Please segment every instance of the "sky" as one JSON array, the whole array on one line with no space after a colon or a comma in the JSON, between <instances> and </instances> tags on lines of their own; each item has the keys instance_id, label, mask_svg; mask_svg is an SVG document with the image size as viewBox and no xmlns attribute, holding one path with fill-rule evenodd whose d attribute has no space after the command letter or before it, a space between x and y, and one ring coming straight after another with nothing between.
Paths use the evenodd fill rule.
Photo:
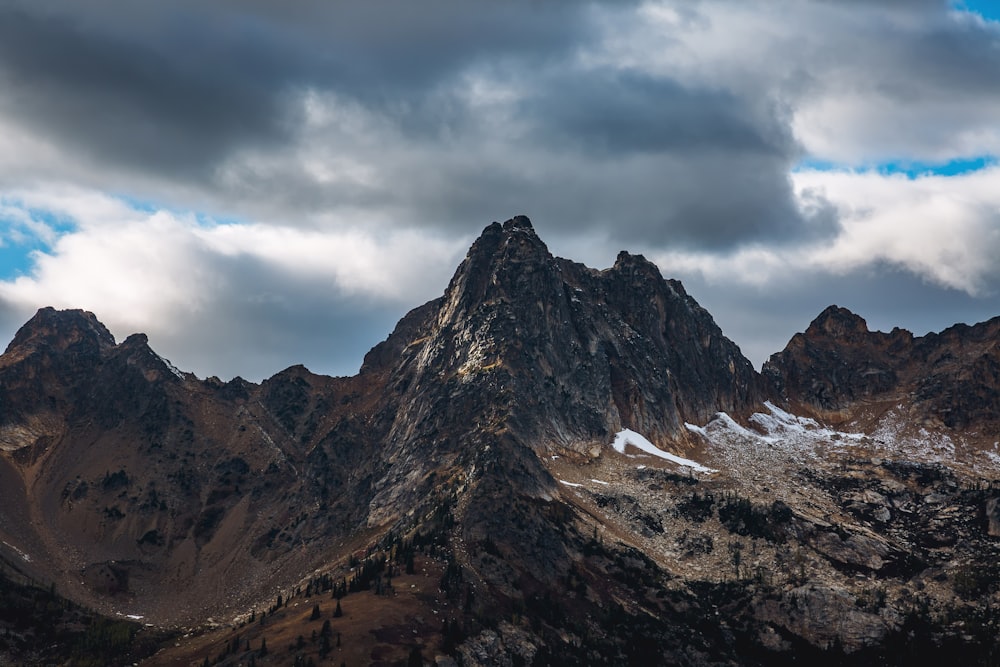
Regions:
<instances>
[{"instance_id":1,"label":"sky","mask_svg":"<svg viewBox=\"0 0 1000 667\"><path fill-rule=\"evenodd\" d=\"M852 309L881 331L903 326L918 335L1000 315L1000 4L994 0L695 0L659 1L511 0L486 4L455 0L291 1L0 0L0 341L6 341L41 306L92 310L119 339L144 331L156 352L201 377L262 379L298 362L321 374L350 375L407 310L440 295L471 243L487 224L525 213L554 254L606 269L621 249L643 254L685 285L757 367L831 303Z\"/></svg>"}]
</instances>

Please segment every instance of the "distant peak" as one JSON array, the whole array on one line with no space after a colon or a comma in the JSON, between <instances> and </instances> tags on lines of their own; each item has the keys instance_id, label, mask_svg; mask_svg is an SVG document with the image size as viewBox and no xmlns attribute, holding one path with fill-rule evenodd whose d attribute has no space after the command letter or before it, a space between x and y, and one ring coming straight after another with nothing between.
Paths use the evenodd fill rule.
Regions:
<instances>
[{"instance_id":1,"label":"distant peak","mask_svg":"<svg viewBox=\"0 0 1000 667\"><path fill-rule=\"evenodd\" d=\"M618 253L614 266L617 267L622 267L636 265L655 265L640 254L633 254L625 250L623 250Z\"/></svg>"},{"instance_id":2,"label":"distant peak","mask_svg":"<svg viewBox=\"0 0 1000 667\"><path fill-rule=\"evenodd\" d=\"M99 347L113 347L116 343L114 337L92 312L77 309L57 310L52 307L43 307L26 323L18 331L8 347L7 352L20 348L32 348L47 347L57 349L64 349L80 343L89 344Z\"/></svg>"},{"instance_id":3,"label":"distant peak","mask_svg":"<svg viewBox=\"0 0 1000 667\"><path fill-rule=\"evenodd\" d=\"M805 332L807 336L816 336L845 337L850 335L867 334L869 330L866 322L863 318L849 310L832 304L824 310L820 315L816 317Z\"/></svg>"}]
</instances>

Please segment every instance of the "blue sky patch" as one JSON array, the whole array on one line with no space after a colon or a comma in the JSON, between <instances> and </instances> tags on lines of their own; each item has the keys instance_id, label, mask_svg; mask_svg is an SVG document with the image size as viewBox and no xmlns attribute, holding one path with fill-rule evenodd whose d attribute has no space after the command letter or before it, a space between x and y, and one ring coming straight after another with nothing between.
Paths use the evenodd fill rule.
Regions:
<instances>
[{"instance_id":1,"label":"blue sky patch","mask_svg":"<svg viewBox=\"0 0 1000 667\"><path fill-rule=\"evenodd\" d=\"M979 14L984 18L991 21L1000 21L1000 1L996 0L957 0L952 4L956 9L963 10Z\"/></svg>"},{"instance_id":2,"label":"blue sky patch","mask_svg":"<svg viewBox=\"0 0 1000 667\"><path fill-rule=\"evenodd\" d=\"M991 156L957 158L943 162L910 161L906 160L890 161L874 164L852 165L821 160L803 160L792 171L816 170L821 171L847 171L874 172L884 175L904 175L911 179L923 176L956 176L975 172L998 164L998 158Z\"/></svg>"},{"instance_id":3,"label":"blue sky patch","mask_svg":"<svg viewBox=\"0 0 1000 667\"><path fill-rule=\"evenodd\" d=\"M0 211L0 280L13 280L20 276L29 274L34 264L33 253L37 251L47 252L52 249L49 242L35 234L32 229L24 224L21 216L5 216ZM44 210L19 207L16 202L4 201L8 208L20 209L25 215L35 222L45 224L57 237L72 231L77 226L73 220Z\"/></svg>"},{"instance_id":4,"label":"blue sky patch","mask_svg":"<svg viewBox=\"0 0 1000 667\"><path fill-rule=\"evenodd\" d=\"M223 225L247 224L245 220L234 216L224 215L217 215L210 213L195 211L169 205L163 202L146 199L140 199L126 194L116 193L111 196L121 201L133 210L150 215L163 211L180 218L187 216L192 216L199 226L206 228Z\"/></svg>"}]
</instances>

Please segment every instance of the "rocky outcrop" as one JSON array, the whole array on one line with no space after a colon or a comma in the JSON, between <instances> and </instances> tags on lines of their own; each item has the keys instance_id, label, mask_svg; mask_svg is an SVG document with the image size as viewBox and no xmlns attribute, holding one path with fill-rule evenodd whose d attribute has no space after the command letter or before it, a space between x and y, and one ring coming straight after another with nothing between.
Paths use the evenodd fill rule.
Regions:
<instances>
[{"instance_id":1,"label":"rocky outcrop","mask_svg":"<svg viewBox=\"0 0 1000 667\"><path fill-rule=\"evenodd\" d=\"M829 306L811 323L805 332L794 336L783 351L771 356L762 369L764 376L771 381L779 394L787 400L802 402L826 410L835 410L847 407L867 398L889 394L897 389L900 381L899 367L913 344L913 335L904 330L895 329L889 334L870 332L864 319L843 308Z\"/></svg>"},{"instance_id":2,"label":"rocky outcrop","mask_svg":"<svg viewBox=\"0 0 1000 667\"><path fill-rule=\"evenodd\" d=\"M468 407L479 412L504 412L505 425L533 447L566 447L583 451L595 442L605 444L622 428L636 429L656 441L681 441L689 436L684 421L704 422L719 410L740 414L765 399L751 364L677 281L664 280L657 267L642 257L622 252L612 268L600 272L551 255L524 216L487 226L453 277L443 297L406 317L395 333L366 360L366 369L374 367L376 357L384 365L387 351L399 351L391 383L423 403L442 383L454 383L451 401L470 395L481 404ZM412 427L415 415L406 413L398 420Z\"/></svg>"},{"instance_id":3,"label":"rocky outcrop","mask_svg":"<svg viewBox=\"0 0 1000 667\"><path fill-rule=\"evenodd\" d=\"M910 332L897 328L888 333L869 331L865 320L843 308L831 305L811 323L805 332L794 335L784 350L771 356L761 371L777 395L790 404L808 406L831 416L839 411L848 418L873 402L903 403L922 419L940 423L948 428L970 430L993 429L1000 421L1000 317L973 326L957 325L942 332L915 338Z\"/></svg>"}]
</instances>

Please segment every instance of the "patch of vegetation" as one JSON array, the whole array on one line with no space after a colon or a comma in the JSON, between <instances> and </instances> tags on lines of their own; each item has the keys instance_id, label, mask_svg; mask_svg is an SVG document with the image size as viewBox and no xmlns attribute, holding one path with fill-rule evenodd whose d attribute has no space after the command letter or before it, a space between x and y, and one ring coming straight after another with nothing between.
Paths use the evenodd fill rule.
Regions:
<instances>
[{"instance_id":1,"label":"patch of vegetation","mask_svg":"<svg viewBox=\"0 0 1000 667\"><path fill-rule=\"evenodd\" d=\"M16 573L0 568L0 664L68 664L79 667L130 665L152 654L166 635L148 630L133 622L101 617L59 596L54 586L42 586Z\"/></svg>"},{"instance_id":2,"label":"patch of vegetation","mask_svg":"<svg viewBox=\"0 0 1000 667\"><path fill-rule=\"evenodd\" d=\"M776 500L769 506L758 505L746 498L735 495L728 495L721 501L718 512L720 520L729 531L742 536L758 537L774 542L785 542L785 534L782 527L792 519L792 509L782 501Z\"/></svg>"},{"instance_id":3,"label":"patch of vegetation","mask_svg":"<svg viewBox=\"0 0 1000 667\"><path fill-rule=\"evenodd\" d=\"M695 492L690 494L677 503L676 509L680 515L687 520L699 523L703 522L712 516L714 512L714 507L716 500L714 495L707 491L703 493Z\"/></svg>"},{"instance_id":4,"label":"patch of vegetation","mask_svg":"<svg viewBox=\"0 0 1000 667\"><path fill-rule=\"evenodd\" d=\"M978 563L965 565L956 569L952 576L952 582L954 590L961 598L971 601L1000 590L1000 564L992 563Z\"/></svg>"},{"instance_id":5,"label":"patch of vegetation","mask_svg":"<svg viewBox=\"0 0 1000 667\"><path fill-rule=\"evenodd\" d=\"M105 491L112 491L125 488L129 485L130 480L124 469L112 473L106 472L101 482L101 488Z\"/></svg>"}]
</instances>

